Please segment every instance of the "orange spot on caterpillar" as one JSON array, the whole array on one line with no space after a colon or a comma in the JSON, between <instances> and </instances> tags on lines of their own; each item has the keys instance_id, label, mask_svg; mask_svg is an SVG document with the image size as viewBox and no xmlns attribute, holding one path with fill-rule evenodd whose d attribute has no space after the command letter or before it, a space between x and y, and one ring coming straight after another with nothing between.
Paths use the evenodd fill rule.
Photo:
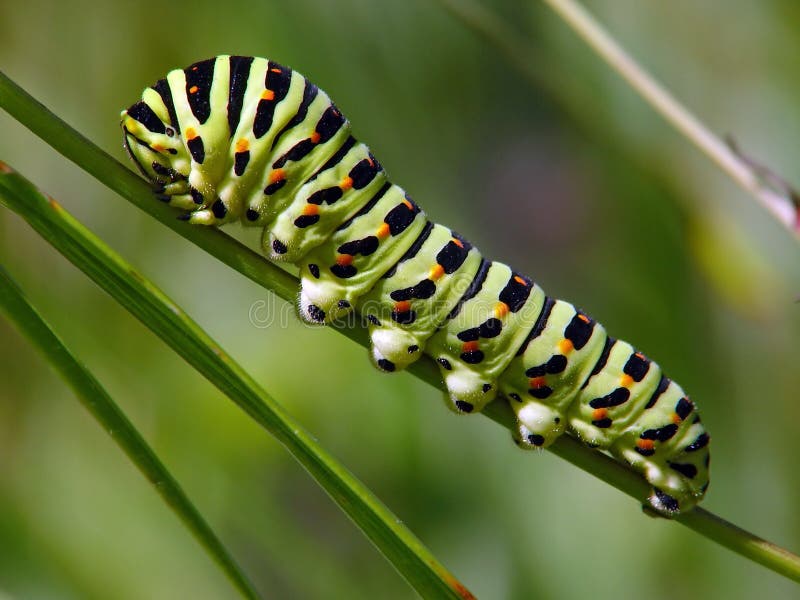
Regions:
<instances>
[{"instance_id":1,"label":"orange spot on caterpillar","mask_svg":"<svg viewBox=\"0 0 800 600\"><path fill-rule=\"evenodd\" d=\"M470 341L468 342L464 342L462 345L462 352L474 352L474 351L478 350L479 346L477 341Z\"/></svg>"},{"instance_id":2,"label":"orange spot on caterpillar","mask_svg":"<svg viewBox=\"0 0 800 600\"><path fill-rule=\"evenodd\" d=\"M261 93L261 98L264 100L270 101L274 100L275 95L274 91L267 89L266 89Z\"/></svg>"},{"instance_id":3,"label":"orange spot on caterpillar","mask_svg":"<svg viewBox=\"0 0 800 600\"><path fill-rule=\"evenodd\" d=\"M620 378L620 380L619 384L621 387L628 388L633 385L634 382L632 377L631 376L627 374L623 374Z\"/></svg>"},{"instance_id":4,"label":"orange spot on caterpillar","mask_svg":"<svg viewBox=\"0 0 800 600\"><path fill-rule=\"evenodd\" d=\"M239 153L249 151L249 144L248 140L244 138L240 138L235 145L235 152Z\"/></svg>"},{"instance_id":5,"label":"orange spot on caterpillar","mask_svg":"<svg viewBox=\"0 0 800 600\"><path fill-rule=\"evenodd\" d=\"M675 424L680 424L682 421L681 417L676 413L673 413L671 417L672 422Z\"/></svg>"},{"instance_id":6,"label":"orange spot on caterpillar","mask_svg":"<svg viewBox=\"0 0 800 600\"><path fill-rule=\"evenodd\" d=\"M349 176L344 178L340 184L340 188L344 191L351 189L353 185L353 179Z\"/></svg>"},{"instance_id":7,"label":"orange spot on caterpillar","mask_svg":"<svg viewBox=\"0 0 800 600\"><path fill-rule=\"evenodd\" d=\"M644 450L651 450L654 448L655 444L654 440L646 439L638 439L637 442L637 447Z\"/></svg>"},{"instance_id":8,"label":"orange spot on caterpillar","mask_svg":"<svg viewBox=\"0 0 800 600\"><path fill-rule=\"evenodd\" d=\"M399 301L395 303L394 308L395 312L400 313L408 312L411 307L411 302L406 300L404 301Z\"/></svg>"},{"instance_id":9,"label":"orange spot on caterpillar","mask_svg":"<svg viewBox=\"0 0 800 600\"><path fill-rule=\"evenodd\" d=\"M367 160L370 167L374 167L375 165L374 160L370 157L368 157Z\"/></svg>"},{"instance_id":10,"label":"orange spot on caterpillar","mask_svg":"<svg viewBox=\"0 0 800 600\"><path fill-rule=\"evenodd\" d=\"M403 203L409 210L413 210L413 205L409 200L405 199L404 198Z\"/></svg>"},{"instance_id":11,"label":"orange spot on caterpillar","mask_svg":"<svg viewBox=\"0 0 800 600\"><path fill-rule=\"evenodd\" d=\"M306 204L303 210L303 215L310 216L317 215L319 212L319 207L314 204Z\"/></svg>"},{"instance_id":12,"label":"orange spot on caterpillar","mask_svg":"<svg viewBox=\"0 0 800 600\"><path fill-rule=\"evenodd\" d=\"M565 355L570 353L574 348L573 342L567 338L563 338L558 344L559 349L561 353Z\"/></svg>"},{"instance_id":13,"label":"orange spot on caterpillar","mask_svg":"<svg viewBox=\"0 0 800 600\"><path fill-rule=\"evenodd\" d=\"M156 152L160 153L164 153L165 148L163 145L156 143L150 145L150 148Z\"/></svg>"},{"instance_id":14,"label":"orange spot on caterpillar","mask_svg":"<svg viewBox=\"0 0 800 600\"><path fill-rule=\"evenodd\" d=\"M589 317L583 314L578 314L577 317L585 323L589 323L590 321Z\"/></svg>"},{"instance_id":15,"label":"orange spot on caterpillar","mask_svg":"<svg viewBox=\"0 0 800 600\"><path fill-rule=\"evenodd\" d=\"M318 144L321 138L321 134L315 131L311 134L310 139L313 144Z\"/></svg>"},{"instance_id":16,"label":"orange spot on caterpillar","mask_svg":"<svg viewBox=\"0 0 800 600\"><path fill-rule=\"evenodd\" d=\"M268 178L268 183L272 184L285 179L285 171L281 168L272 170Z\"/></svg>"},{"instance_id":17,"label":"orange spot on caterpillar","mask_svg":"<svg viewBox=\"0 0 800 600\"><path fill-rule=\"evenodd\" d=\"M282 72L280 68L271 68L270 71L274 73L280 73Z\"/></svg>"},{"instance_id":18,"label":"orange spot on caterpillar","mask_svg":"<svg viewBox=\"0 0 800 600\"><path fill-rule=\"evenodd\" d=\"M429 272L429 279L435 281L441 278L445 274L444 267L438 263L432 267Z\"/></svg>"},{"instance_id":19,"label":"orange spot on caterpillar","mask_svg":"<svg viewBox=\"0 0 800 600\"><path fill-rule=\"evenodd\" d=\"M509 310L509 306L504 302L500 301L501 302L496 303L494 309L494 313L497 318L502 318L507 314Z\"/></svg>"},{"instance_id":20,"label":"orange spot on caterpillar","mask_svg":"<svg viewBox=\"0 0 800 600\"><path fill-rule=\"evenodd\" d=\"M12 173L14 172L12 168L6 163L2 161L0 161L0 172L7 174Z\"/></svg>"},{"instance_id":21,"label":"orange spot on caterpillar","mask_svg":"<svg viewBox=\"0 0 800 600\"><path fill-rule=\"evenodd\" d=\"M198 67L196 66L194 66L190 69L193 71L197 71L198 69Z\"/></svg>"},{"instance_id":22,"label":"orange spot on caterpillar","mask_svg":"<svg viewBox=\"0 0 800 600\"><path fill-rule=\"evenodd\" d=\"M519 276L515 276L514 279L519 284L527 286L528 284L523 278Z\"/></svg>"},{"instance_id":23,"label":"orange spot on caterpillar","mask_svg":"<svg viewBox=\"0 0 800 600\"><path fill-rule=\"evenodd\" d=\"M455 238L453 238L452 241L454 244L460 248L464 249L464 244L459 239Z\"/></svg>"},{"instance_id":24,"label":"orange spot on caterpillar","mask_svg":"<svg viewBox=\"0 0 800 600\"><path fill-rule=\"evenodd\" d=\"M194 139L199 136L198 135L195 129L191 127L190 127L185 130L185 136L188 141Z\"/></svg>"},{"instance_id":25,"label":"orange spot on caterpillar","mask_svg":"<svg viewBox=\"0 0 800 600\"><path fill-rule=\"evenodd\" d=\"M646 360L645 356L640 352L636 352L635 355L638 359L642 360Z\"/></svg>"},{"instance_id":26,"label":"orange spot on caterpillar","mask_svg":"<svg viewBox=\"0 0 800 600\"><path fill-rule=\"evenodd\" d=\"M386 223L382 223L379 227L376 232L376 236L380 239L384 239L390 235L390 226Z\"/></svg>"},{"instance_id":27,"label":"orange spot on caterpillar","mask_svg":"<svg viewBox=\"0 0 800 600\"><path fill-rule=\"evenodd\" d=\"M532 389L539 389L546 386L546 380L544 376L532 378L529 380L529 384Z\"/></svg>"},{"instance_id":28,"label":"orange spot on caterpillar","mask_svg":"<svg viewBox=\"0 0 800 600\"><path fill-rule=\"evenodd\" d=\"M606 418L608 413L607 409L603 408L599 408L592 411L592 421L598 421Z\"/></svg>"},{"instance_id":29,"label":"orange spot on caterpillar","mask_svg":"<svg viewBox=\"0 0 800 600\"><path fill-rule=\"evenodd\" d=\"M191 86L188 91L190 94L194 94L198 92L199 89L198 86L194 85L195 86Z\"/></svg>"},{"instance_id":30,"label":"orange spot on caterpillar","mask_svg":"<svg viewBox=\"0 0 800 600\"><path fill-rule=\"evenodd\" d=\"M348 266L352 263L354 258L353 255L345 254L340 254L336 259L336 263L341 266Z\"/></svg>"}]
</instances>

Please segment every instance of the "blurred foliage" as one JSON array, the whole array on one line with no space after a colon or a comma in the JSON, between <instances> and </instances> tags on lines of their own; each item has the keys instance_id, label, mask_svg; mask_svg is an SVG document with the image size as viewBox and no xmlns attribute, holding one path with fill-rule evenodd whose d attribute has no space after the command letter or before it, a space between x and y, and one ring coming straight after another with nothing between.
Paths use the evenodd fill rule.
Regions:
<instances>
[{"instance_id":1,"label":"blurred foliage","mask_svg":"<svg viewBox=\"0 0 800 600\"><path fill-rule=\"evenodd\" d=\"M789 549L800 549L797 420L800 263L795 242L708 161L666 125L541 5L521 0L495 2L495 8L535 39L540 54L528 58L563 79L581 118L526 82L500 56L432 2L372 2L365 0L268 2L118 3L5 0L0 6L0 68L89 137L124 160L117 114L167 71L222 52L267 56L302 71L331 95L389 171L435 219L453 226L487 252L534 276L549 293L574 301L658 361L697 400L713 439L712 484L705 507ZM446 411L430 388L405 375L386 376L373 371L361 349L333 332L302 327L287 306L137 212L0 113L0 156L45 190L168 292L417 533L435 554L480 598L621 597L792 597L794 585L675 524L642 517L634 502L547 453L520 453L502 430L481 419L459 418ZM409 598L411 590L282 448L13 215L0 211L0 257L31 299L131 417L267 596L285 598ZM5 322L0 322L0 590L14 597L115 598L234 597L223 576L45 364ZM605 0L586 3L624 45L716 131L733 134L744 150L800 184L799 104L800 11L792 0L622 3ZM256 232L232 231L255 243Z\"/></svg>"}]
</instances>

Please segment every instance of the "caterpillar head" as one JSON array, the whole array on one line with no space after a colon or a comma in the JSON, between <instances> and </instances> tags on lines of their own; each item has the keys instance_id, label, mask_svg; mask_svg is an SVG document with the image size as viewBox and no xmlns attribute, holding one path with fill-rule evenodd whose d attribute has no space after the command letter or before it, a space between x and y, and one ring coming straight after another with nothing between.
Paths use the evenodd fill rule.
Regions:
<instances>
[{"instance_id":1,"label":"caterpillar head","mask_svg":"<svg viewBox=\"0 0 800 600\"><path fill-rule=\"evenodd\" d=\"M187 181L190 171L191 161L183 144L180 134L170 125L170 121L165 108L161 116L153 106L156 99L149 98L151 91L162 105L159 95L152 88L148 88L143 95L143 99L121 113L121 124L124 134L124 142L127 151L141 173L149 180L158 186L160 192L168 196L186 194L190 190Z\"/></svg>"}]
</instances>

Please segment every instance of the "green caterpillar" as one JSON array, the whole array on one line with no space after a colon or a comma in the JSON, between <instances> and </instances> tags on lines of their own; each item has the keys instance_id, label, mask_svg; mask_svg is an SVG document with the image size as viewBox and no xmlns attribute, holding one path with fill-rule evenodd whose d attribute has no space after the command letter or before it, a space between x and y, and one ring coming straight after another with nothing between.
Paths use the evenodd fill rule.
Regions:
<instances>
[{"instance_id":1,"label":"green caterpillar","mask_svg":"<svg viewBox=\"0 0 800 600\"><path fill-rule=\"evenodd\" d=\"M142 174L157 186L156 197L185 212L180 215L192 224L219 225L238 220L263 228L262 245L270 260L297 263L301 280L299 313L307 322L324 323L356 310L369 321L373 361L382 371L399 371L426 354L437 361L449 393L449 407L460 413L478 412L499 394L508 400L517 418L516 442L524 448L546 447L567 431L590 446L602 449L641 472L653 488L646 505L666 517L694 507L708 487L709 438L692 403L678 385L663 375L660 368L627 343L609 337L602 326L567 302L548 298L540 287L505 264L486 259L469 242L443 225L432 223L400 187L392 183L366 146L352 138L350 125L323 91L294 71L260 57L219 56L172 72L144 91L142 99L121 114L126 148Z\"/></svg>"}]
</instances>

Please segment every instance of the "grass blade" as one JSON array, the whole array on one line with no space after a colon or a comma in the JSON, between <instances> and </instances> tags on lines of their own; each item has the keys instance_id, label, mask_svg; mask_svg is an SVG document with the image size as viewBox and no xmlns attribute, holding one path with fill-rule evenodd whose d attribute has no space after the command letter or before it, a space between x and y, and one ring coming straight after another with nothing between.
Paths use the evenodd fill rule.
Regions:
<instances>
[{"instance_id":1,"label":"grass blade","mask_svg":"<svg viewBox=\"0 0 800 600\"><path fill-rule=\"evenodd\" d=\"M753 198L796 239L800 241L800 206L795 192L787 184L759 165L752 164L729 143L725 143L636 62L581 5L573 0L542 0L582 39L641 96L643 100L671 126L693 144L741 188ZM477 0L438 0L443 7L467 27L497 48L513 66L537 87L544 90L559 102L572 117L597 134L607 136L607 132L598 131L595 124L587 120L585 108L572 99L579 93L577 83L555 70L542 70L537 47L508 22Z\"/></svg>"},{"instance_id":2,"label":"grass blade","mask_svg":"<svg viewBox=\"0 0 800 600\"><path fill-rule=\"evenodd\" d=\"M425 598L472 598L470 592L456 579L370 490L329 454L298 423L195 323L175 303L69 215L56 201L45 197L20 175L0 163L0 202L20 214L37 232L127 309L284 445L419 593Z\"/></svg>"},{"instance_id":3,"label":"grass blade","mask_svg":"<svg viewBox=\"0 0 800 600\"><path fill-rule=\"evenodd\" d=\"M707 128L705 124L629 55L621 46L583 7L580 3L573 0L542 0L613 69L658 113L672 126L709 158L737 184L759 203L798 240L800 240L800 212L789 195L779 195L767 187L752 167L728 145Z\"/></svg>"},{"instance_id":4,"label":"grass blade","mask_svg":"<svg viewBox=\"0 0 800 600\"><path fill-rule=\"evenodd\" d=\"M79 360L75 358L34 307L4 268L0 264L0 310L30 343L41 353L75 393L81 403L150 482L162 498L176 514L245 598L256 599L261 597L252 584L194 505L151 448L98 381Z\"/></svg>"}]
</instances>

